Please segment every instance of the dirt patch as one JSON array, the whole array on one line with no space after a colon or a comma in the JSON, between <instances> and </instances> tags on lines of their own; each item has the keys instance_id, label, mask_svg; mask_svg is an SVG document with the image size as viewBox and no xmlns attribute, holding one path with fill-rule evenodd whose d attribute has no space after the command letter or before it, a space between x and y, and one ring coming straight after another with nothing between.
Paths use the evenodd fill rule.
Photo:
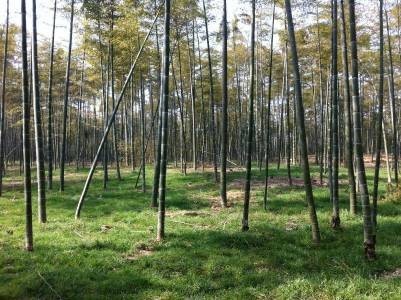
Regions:
<instances>
[{"instance_id":1,"label":"dirt patch","mask_svg":"<svg viewBox=\"0 0 401 300\"><path fill-rule=\"evenodd\" d=\"M212 211L217 212L223 209L223 207L221 205L220 201L220 197L212 197L210 200L211 205L211 209Z\"/></svg>"},{"instance_id":2,"label":"dirt patch","mask_svg":"<svg viewBox=\"0 0 401 300\"><path fill-rule=\"evenodd\" d=\"M293 231L298 229L299 225L293 220L289 220L285 225L285 231Z\"/></svg>"},{"instance_id":3,"label":"dirt patch","mask_svg":"<svg viewBox=\"0 0 401 300\"><path fill-rule=\"evenodd\" d=\"M129 261L133 261L139 259L141 257L146 256L150 256L153 252L154 251L144 250L140 250L135 254L125 256L125 259Z\"/></svg>"},{"instance_id":4,"label":"dirt patch","mask_svg":"<svg viewBox=\"0 0 401 300\"><path fill-rule=\"evenodd\" d=\"M239 189L244 190L246 180L241 178L242 179L236 179L228 183L228 189ZM254 187L264 187L264 182L262 181L252 181L251 184L251 188Z\"/></svg>"},{"instance_id":5,"label":"dirt patch","mask_svg":"<svg viewBox=\"0 0 401 300\"><path fill-rule=\"evenodd\" d=\"M227 191L227 198L229 202L238 202L243 200L244 198L244 192L242 191L230 190L232 191Z\"/></svg>"},{"instance_id":6,"label":"dirt patch","mask_svg":"<svg viewBox=\"0 0 401 300\"><path fill-rule=\"evenodd\" d=\"M23 189L24 185L22 184L24 184L22 180L12 180L8 181L8 180L3 183L3 188L8 190ZM36 180L32 180L32 185L36 185L37 183L37 181Z\"/></svg>"},{"instance_id":7,"label":"dirt patch","mask_svg":"<svg viewBox=\"0 0 401 300\"><path fill-rule=\"evenodd\" d=\"M392 271L387 271L382 273L380 277L385 278L383 279L388 279L401 278L401 267L399 268L398 268Z\"/></svg>"},{"instance_id":8,"label":"dirt patch","mask_svg":"<svg viewBox=\"0 0 401 300\"><path fill-rule=\"evenodd\" d=\"M272 177L268 179L268 187L270 188L285 187L289 187L290 185L287 177ZM244 189L245 183L245 179L236 179L229 183L229 188L238 189ZM303 187L304 185L304 180L299 178L292 178L292 186L299 187ZM259 181L255 180L251 182L251 188L264 188L265 184L265 182L263 181ZM314 179L312 179L312 185L317 187L326 186L327 184L324 180L322 185L321 183L320 185L320 180Z\"/></svg>"},{"instance_id":9,"label":"dirt patch","mask_svg":"<svg viewBox=\"0 0 401 300\"><path fill-rule=\"evenodd\" d=\"M125 255L124 258L129 261L133 261L145 256L149 256L153 254L155 250L153 246L152 245L148 245L144 243L141 243L136 246L133 252Z\"/></svg>"},{"instance_id":10,"label":"dirt patch","mask_svg":"<svg viewBox=\"0 0 401 300\"><path fill-rule=\"evenodd\" d=\"M102 225L101 228L101 232L105 233L112 229L112 226L110 225Z\"/></svg>"},{"instance_id":11,"label":"dirt patch","mask_svg":"<svg viewBox=\"0 0 401 300\"><path fill-rule=\"evenodd\" d=\"M204 212L192 211L186 210L183 210L179 211L168 211L166 212L166 216L170 217L183 216L188 216L192 217L201 216L209 216L210 214Z\"/></svg>"},{"instance_id":12,"label":"dirt patch","mask_svg":"<svg viewBox=\"0 0 401 300\"><path fill-rule=\"evenodd\" d=\"M173 222L174 223L191 227L194 229L201 229L210 228L211 226L206 224L202 224L186 222L173 220L170 219L169 222Z\"/></svg>"},{"instance_id":13,"label":"dirt patch","mask_svg":"<svg viewBox=\"0 0 401 300\"><path fill-rule=\"evenodd\" d=\"M187 173L199 173L203 172L210 173L214 173L214 166L209 164L205 164L205 168L203 170L201 165L199 166L198 167L196 171L195 172L192 168L188 168L187 170ZM228 162L229 165L227 167L227 172L243 172L247 170L243 167L237 165L233 165ZM220 168L221 167L218 167L218 172Z\"/></svg>"},{"instance_id":14,"label":"dirt patch","mask_svg":"<svg viewBox=\"0 0 401 300\"><path fill-rule=\"evenodd\" d=\"M395 203L399 203L401 200L401 189L400 187L396 187L389 185L388 185L387 189L388 191L386 196L383 201Z\"/></svg>"},{"instance_id":15,"label":"dirt patch","mask_svg":"<svg viewBox=\"0 0 401 300\"><path fill-rule=\"evenodd\" d=\"M221 204L221 200L220 196L216 196L209 199L211 204L211 209L214 211L218 211L233 207L237 204L242 204L244 200L244 190L240 190L236 189L238 190L228 190L227 193L227 199L228 203L226 208L223 208ZM250 201L251 203L255 203L257 202L256 197L256 193L252 191L251 190Z\"/></svg>"},{"instance_id":16,"label":"dirt patch","mask_svg":"<svg viewBox=\"0 0 401 300\"><path fill-rule=\"evenodd\" d=\"M227 201L228 199L227 207L223 208L221 204L221 197L219 196L212 197L210 198L211 206L212 210L216 211L220 211L222 209L226 209L234 206L234 202L235 203L243 201L244 196L244 192L242 191L234 190L230 190L228 191L227 192Z\"/></svg>"},{"instance_id":17,"label":"dirt patch","mask_svg":"<svg viewBox=\"0 0 401 300\"><path fill-rule=\"evenodd\" d=\"M373 168L375 167L375 163L376 159L370 155L365 155L364 157L364 161L365 167ZM381 165L384 165L385 167L386 162L385 157L386 156L382 155L381 160Z\"/></svg>"},{"instance_id":18,"label":"dirt patch","mask_svg":"<svg viewBox=\"0 0 401 300\"><path fill-rule=\"evenodd\" d=\"M6 181L3 182L3 188L6 190L20 190L24 188L24 183L22 179L8 179L6 176ZM66 173L65 175L65 179L68 184L74 184L81 183L85 180L86 176L86 174ZM37 185L37 180L32 179L32 185ZM22 178L22 176L17 176L17 178Z\"/></svg>"},{"instance_id":19,"label":"dirt patch","mask_svg":"<svg viewBox=\"0 0 401 300\"><path fill-rule=\"evenodd\" d=\"M227 191L228 207L232 207L237 203L242 203L244 198L244 194L245 178L238 178L240 179L235 179L228 183ZM273 177L268 179L268 188L286 187L290 187L287 177ZM255 189L264 189L265 182L260 180L253 180L251 183L251 193L250 202L256 202L256 193ZM227 208L222 208L220 196L210 197L211 209L214 211L219 211ZM303 179L297 178L292 178L292 186L299 187L303 187L304 183ZM327 186L327 184L324 180L322 185L319 179L312 179L312 186L318 187Z\"/></svg>"}]
</instances>

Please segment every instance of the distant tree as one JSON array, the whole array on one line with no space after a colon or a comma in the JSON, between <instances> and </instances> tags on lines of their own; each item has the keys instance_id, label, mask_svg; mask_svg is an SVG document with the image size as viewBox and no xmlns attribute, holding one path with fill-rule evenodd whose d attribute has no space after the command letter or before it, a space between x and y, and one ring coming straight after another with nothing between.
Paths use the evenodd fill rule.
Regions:
<instances>
[{"instance_id":1,"label":"distant tree","mask_svg":"<svg viewBox=\"0 0 401 300\"><path fill-rule=\"evenodd\" d=\"M392 133L393 131L392 140L393 163L394 179L397 186L398 184L398 149L397 142L398 144L397 138L398 134L397 123L396 101L395 85L394 80L394 70L393 61L392 46L388 18L387 12L386 14L387 41L388 47L389 67L389 71L390 97L391 103L390 110L391 108L391 113Z\"/></svg>"},{"instance_id":2,"label":"distant tree","mask_svg":"<svg viewBox=\"0 0 401 300\"><path fill-rule=\"evenodd\" d=\"M6 86L7 73L8 55L8 49L9 27L9 0L7 0L6 7L6 16L5 35L3 64L2 81L1 101L0 114L0 197L2 194L2 184L4 172L4 154L5 132L5 108Z\"/></svg>"},{"instance_id":3,"label":"distant tree","mask_svg":"<svg viewBox=\"0 0 401 300\"><path fill-rule=\"evenodd\" d=\"M69 33L69 44L68 49L67 62L65 82L65 87L63 107L62 133L61 155L60 158L60 191L64 191L64 179L66 155L67 139L67 123L68 105L70 85L70 79L71 59L72 43L74 15L74 1L76 0L71 0L70 24Z\"/></svg>"},{"instance_id":4,"label":"distant tree","mask_svg":"<svg viewBox=\"0 0 401 300\"><path fill-rule=\"evenodd\" d=\"M209 37L208 18L206 9L205 0L202 0L203 6L203 13L205 25L206 34L207 50L208 58L209 80L209 85L210 89L209 93L210 101L210 113L211 117L210 122L211 137L212 143L212 156L213 160L214 174L215 182L219 181L218 180L217 163L217 144L215 130L215 110L214 85L213 76L212 61L211 54Z\"/></svg>"},{"instance_id":5,"label":"distant tree","mask_svg":"<svg viewBox=\"0 0 401 300\"><path fill-rule=\"evenodd\" d=\"M55 32L56 19L57 9L57 0L54 0L53 13L53 18L52 31L50 53L49 73L48 80L48 98L47 102L48 118L47 123L47 149L48 171L48 189L51 190L53 186L53 161L54 157L53 142L53 130L52 125L53 117L52 119L53 113L53 78L54 50L55 44L54 46Z\"/></svg>"},{"instance_id":6,"label":"distant tree","mask_svg":"<svg viewBox=\"0 0 401 300\"><path fill-rule=\"evenodd\" d=\"M141 149L142 171L142 192L146 193L146 167L145 169L146 161L145 144L146 142L145 137L146 133L145 116L145 102L144 81L142 72L140 72L140 110L141 118L140 116L141 122Z\"/></svg>"},{"instance_id":7,"label":"distant tree","mask_svg":"<svg viewBox=\"0 0 401 300\"><path fill-rule=\"evenodd\" d=\"M118 109L124 97L126 91L131 81L139 59L144 50L145 45L148 40L154 26L159 16L159 13L157 13L149 30L143 42L140 47L136 56L132 63L131 67L123 85L115 106L105 129L102 138L98 147L90 169L76 209L75 216L76 219L79 219L83 204L94 174L98 162L101 154L104 149L108 135L115 121Z\"/></svg>"}]
</instances>

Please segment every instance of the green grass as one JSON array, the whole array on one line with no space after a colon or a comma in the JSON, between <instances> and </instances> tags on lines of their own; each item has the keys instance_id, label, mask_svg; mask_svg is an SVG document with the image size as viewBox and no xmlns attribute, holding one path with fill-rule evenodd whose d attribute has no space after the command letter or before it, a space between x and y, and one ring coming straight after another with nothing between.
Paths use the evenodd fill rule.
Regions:
<instances>
[{"instance_id":1,"label":"green grass","mask_svg":"<svg viewBox=\"0 0 401 300\"><path fill-rule=\"evenodd\" d=\"M74 221L74 213L87 170L76 173L70 168L65 193L60 193L56 183L53 191L48 193L48 224L40 225L37 221L36 192L34 192L34 253L24 252L24 205L22 187L16 180L21 180L16 171L11 172L5 180L5 193L0 199L0 299L56 299L58 294L64 299L180 299L186 298L207 299L401 299L401 278L385 278L381 274L401 267L401 199L380 200L378 223L377 262L368 262L363 259L362 217L349 215L346 186L341 186L341 213L342 229L334 232L330 227L331 208L327 187L315 187L314 191L322 235L321 246L316 246L312 243L303 187L273 187L269 189L268 212L263 211L263 187L257 184L253 187L250 217L250 232L241 233L242 198L238 184L230 195L233 206L224 210L211 208L212 202L218 199L218 186L214 184L212 173L190 173L185 177L172 168L168 170L166 238L161 244L154 241L156 234L156 211L150 208L152 169L147 169L148 192L144 194L134 187L136 175L124 169L122 182L117 182L114 170L110 172L111 179L107 192L102 189L102 173L98 172L91 187L79 221ZM244 178L244 172L229 172L229 182ZM285 177L285 169L278 171L272 168L271 175ZM262 174L255 168L253 177L256 182L262 180ZM293 168L293 177L301 177L300 169ZM312 167L313 177L318 178L317 167ZM343 169L339 179L347 179ZM380 194L385 194L385 187L383 183ZM367 177L372 182L372 171Z\"/></svg>"}]
</instances>

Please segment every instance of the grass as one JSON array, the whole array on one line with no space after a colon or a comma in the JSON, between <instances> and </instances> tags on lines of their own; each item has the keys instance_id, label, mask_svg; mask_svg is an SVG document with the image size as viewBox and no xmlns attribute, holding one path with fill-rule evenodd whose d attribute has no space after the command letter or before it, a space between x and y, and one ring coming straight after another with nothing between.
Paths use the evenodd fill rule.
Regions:
<instances>
[{"instance_id":1,"label":"grass","mask_svg":"<svg viewBox=\"0 0 401 300\"><path fill-rule=\"evenodd\" d=\"M192 172L184 176L174 169L168 169L166 236L165 242L155 242L156 211L150 208L152 169L147 170L148 192L144 194L133 186L137 174L123 169L123 181L118 182L112 169L108 191L103 191L101 171L97 173L91 187L79 221L74 221L74 212L83 184L87 170L76 173L70 168L65 193L60 193L56 183L53 191L48 193L48 224L40 225L37 221L36 192L34 192L34 253L23 251L24 235L24 206L22 186L13 181L20 179L16 171L12 171L5 180L5 193L0 199L0 299L164 299L401 299L401 277L382 276L383 272L401 268L401 199L379 200L378 261L368 262L363 259L362 217L349 215L346 186L341 186L341 211L342 229L334 232L330 227L331 208L327 187L314 187L322 238L320 247L312 244L303 188L283 186L269 188L268 212L263 210L263 187L256 183L264 178L261 172L254 170L250 218L250 232L240 232L243 199L239 184L229 186L231 207L223 210L210 206L218 200L218 190L211 173ZM229 182L237 182L244 177L244 172L234 171L229 174ZM285 177L286 171L271 169L272 177ZM293 177L302 177L299 168L293 167ZM313 177L318 178L317 168L312 166ZM346 172L341 169L340 180L346 179ZM380 187L381 195L385 194L384 183ZM369 170L368 178L371 182L373 173Z\"/></svg>"}]
</instances>

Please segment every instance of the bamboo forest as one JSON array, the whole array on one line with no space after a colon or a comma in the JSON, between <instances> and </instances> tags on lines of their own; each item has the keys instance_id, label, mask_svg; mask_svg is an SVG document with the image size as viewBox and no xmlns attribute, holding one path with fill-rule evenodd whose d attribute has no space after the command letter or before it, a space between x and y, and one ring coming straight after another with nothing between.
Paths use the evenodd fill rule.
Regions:
<instances>
[{"instance_id":1,"label":"bamboo forest","mask_svg":"<svg viewBox=\"0 0 401 300\"><path fill-rule=\"evenodd\" d=\"M401 299L401 187L399 183L401 147L401 0L33 0L0 0L0 299L381 299Z\"/></svg>"}]
</instances>

